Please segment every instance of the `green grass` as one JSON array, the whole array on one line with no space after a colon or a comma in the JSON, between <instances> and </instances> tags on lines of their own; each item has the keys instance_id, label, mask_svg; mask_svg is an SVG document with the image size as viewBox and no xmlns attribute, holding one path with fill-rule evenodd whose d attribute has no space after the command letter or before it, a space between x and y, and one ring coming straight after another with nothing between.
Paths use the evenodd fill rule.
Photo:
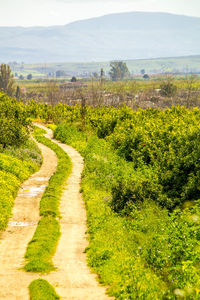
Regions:
<instances>
[{"instance_id":1,"label":"green grass","mask_svg":"<svg viewBox=\"0 0 200 300\"><path fill-rule=\"evenodd\" d=\"M39 136L47 133L46 130L45 130L42 128L40 128L36 126L34 126L34 136Z\"/></svg>"},{"instance_id":2,"label":"green grass","mask_svg":"<svg viewBox=\"0 0 200 300\"><path fill-rule=\"evenodd\" d=\"M42 143L51 149L55 152L58 158L58 163L56 171L49 180L49 184L44 193L41 200L40 205L40 214L42 217L38 225L35 233L31 241L29 242L25 256L27 262L24 268L28 272L36 272L47 273L55 269L52 263L52 258L56 250L57 245L60 235L60 227L59 222L56 218L60 217L59 208L60 199L62 194L63 186L65 182L71 171L72 165L69 157L64 150L63 150L57 145L48 139L44 137L39 135L34 135L38 142ZM35 134L45 133L43 131L36 129Z\"/></svg>"},{"instance_id":3,"label":"green grass","mask_svg":"<svg viewBox=\"0 0 200 300\"><path fill-rule=\"evenodd\" d=\"M0 153L0 205L0 230L5 229L11 215L12 209L14 203L14 199L16 196L21 183L29 177L33 173L38 170L42 160L40 151L36 144L32 141L28 141L24 144L19 147L14 147L10 146L4 149L2 154Z\"/></svg>"},{"instance_id":4,"label":"green grass","mask_svg":"<svg viewBox=\"0 0 200 300\"><path fill-rule=\"evenodd\" d=\"M56 293L54 289L46 280L41 279L37 279L33 281L32 281L30 285L29 284L30 300L57 300L61 298L56 294Z\"/></svg>"},{"instance_id":5,"label":"green grass","mask_svg":"<svg viewBox=\"0 0 200 300\"><path fill-rule=\"evenodd\" d=\"M59 146L52 142L48 139L44 137L38 136L36 136L37 141L44 144L53 150L56 154L58 158L58 163L57 168L55 174L50 178L48 187L46 189L42 197L40 204L40 215L42 216L46 216L51 215L59 217L59 204L60 198L62 193L63 185L65 182L71 171L72 167L71 161L69 157L64 150L62 150Z\"/></svg>"},{"instance_id":6,"label":"green grass","mask_svg":"<svg viewBox=\"0 0 200 300\"><path fill-rule=\"evenodd\" d=\"M27 162L35 164L39 166L41 165L42 161L41 151L33 140L29 139L25 144L20 146L21 147L13 147L9 146L4 149L3 153L9 155L18 159L24 162Z\"/></svg>"},{"instance_id":7,"label":"green grass","mask_svg":"<svg viewBox=\"0 0 200 300\"><path fill-rule=\"evenodd\" d=\"M13 174L22 182L28 178L37 168L36 164L31 161L32 160L22 162L22 161L14 157L7 155L3 153L0 153L0 170L3 170L12 174Z\"/></svg>"},{"instance_id":8,"label":"green grass","mask_svg":"<svg viewBox=\"0 0 200 300\"><path fill-rule=\"evenodd\" d=\"M60 235L60 225L58 220L51 216L47 216L42 218L38 224L37 228L31 241L28 246L25 257L29 262L25 266L25 270L28 272L49 272L55 269L51 261L52 257L56 250L57 245Z\"/></svg>"}]
</instances>

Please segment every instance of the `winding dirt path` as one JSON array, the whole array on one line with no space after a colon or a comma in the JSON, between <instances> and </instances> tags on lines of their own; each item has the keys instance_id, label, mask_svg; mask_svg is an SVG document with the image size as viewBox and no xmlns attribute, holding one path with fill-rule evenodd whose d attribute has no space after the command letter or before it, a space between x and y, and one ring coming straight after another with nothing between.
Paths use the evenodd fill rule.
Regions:
<instances>
[{"instance_id":1,"label":"winding dirt path","mask_svg":"<svg viewBox=\"0 0 200 300\"><path fill-rule=\"evenodd\" d=\"M28 242L30 241L35 231L39 218L39 203L45 188L48 184L48 181L56 169L57 163L57 158L54 152L42 144L39 144L40 149L42 150L43 162L41 169L22 184L17 197L15 200L15 204L13 210L13 216L10 221L7 230L2 233L0 239L0 299L9 300L29 300L29 295L28 286L32 280L38 278L38 274L27 273L19 269L24 266L24 256Z\"/></svg>"},{"instance_id":2,"label":"winding dirt path","mask_svg":"<svg viewBox=\"0 0 200 300\"><path fill-rule=\"evenodd\" d=\"M75 149L67 145L61 143L55 140L52 140L57 144L70 156L73 166L72 172L68 179L61 199L60 210L62 218L60 222L61 224L61 236L56 253L53 260L54 264L58 269L47 276L42 278L47 279L55 288L57 292L61 297L61 299L92 300L97 300L112 299L105 294L105 288L99 285L97 281L96 275L92 274L87 265L86 256L83 252L88 245L86 234L87 227L86 224L86 212L80 189L81 175L83 168L83 159ZM52 131L40 125L40 127L46 130L48 134L44 136L52 139Z\"/></svg>"},{"instance_id":3,"label":"winding dirt path","mask_svg":"<svg viewBox=\"0 0 200 300\"><path fill-rule=\"evenodd\" d=\"M31 273L27 273L19 269L24 266L24 256L27 245L34 233L39 219L39 203L43 192L48 182L48 180L55 170L57 165L57 158L53 151L40 144L43 156L43 164L39 172L38 172L31 177L23 184L15 201L15 205L13 209L13 216L6 231L1 235L0 242L0 299L13 300L29 300L28 286L32 280L39 278L43 278L49 281L54 287L62 299L91 300L97 300L112 299L105 294L105 289L99 285L96 279L96 275L92 274L87 266L84 250L88 244L86 236L86 214L85 207L80 192L80 187L81 175L83 168L83 159L78 152L71 147L54 140L70 157L73 165L72 172L64 188L60 206L60 210L62 218L60 221L61 225L61 236L53 262L57 270L47 275L42 275ZM43 126L36 124L40 127L43 128L48 132L46 137L52 139L52 131Z\"/></svg>"}]
</instances>

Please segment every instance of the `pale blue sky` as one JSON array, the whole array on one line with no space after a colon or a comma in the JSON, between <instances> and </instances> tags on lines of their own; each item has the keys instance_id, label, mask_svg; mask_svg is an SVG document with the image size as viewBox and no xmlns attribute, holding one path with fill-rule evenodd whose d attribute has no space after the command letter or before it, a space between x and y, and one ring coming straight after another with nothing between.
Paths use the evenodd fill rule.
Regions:
<instances>
[{"instance_id":1,"label":"pale blue sky","mask_svg":"<svg viewBox=\"0 0 200 300\"><path fill-rule=\"evenodd\" d=\"M71 22L77 20L100 16L102 15L119 12L134 11L143 11L168 12L177 14L181 14L200 17L200 0L0 0L0 26L40 26L59 25L63 25Z\"/></svg>"}]
</instances>

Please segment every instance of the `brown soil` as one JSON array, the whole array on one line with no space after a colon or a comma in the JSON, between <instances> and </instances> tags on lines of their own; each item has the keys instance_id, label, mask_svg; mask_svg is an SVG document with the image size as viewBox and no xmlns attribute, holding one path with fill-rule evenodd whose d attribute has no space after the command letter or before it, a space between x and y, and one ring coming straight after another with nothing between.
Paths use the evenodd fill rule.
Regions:
<instances>
[{"instance_id":1,"label":"brown soil","mask_svg":"<svg viewBox=\"0 0 200 300\"><path fill-rule=\"evenodd\" d=\"M55 288L61 299L99 300L110 299L105 293L105 289L99 285L96 279L96 275L92 274L87 266L84 250L88 244L86 236L86 212L82 198L79 192L80 188L81 173L83 169L83 159L78 152L71 147L60 143L54 140L55 144L56 143L66 151L72 160L73 168L72 172L65 186L61 201L60 208L62 219L60 220L61 226L61 236L53 262L57 270L47 275L39 276L38 274L26 273L20 269L24 264L24 256L27 245L34 233L39 217L39 204L42 192L47 184L49 178L56 168L57 162L56 156L51 150L40 144L43 153L44 161L41 170L23 184L16 199L13 211L13 217L7 230L2 234L0 246L1 257L0 258L0 299L5 299L12 300L17 299L22 300L29 299L28 286L32 280L39 278L43 278L49 281ZM47 137L52 139L52 134L51 130L44 128L48 131ZM39 191L38 186L42 190Z\"/></svg>"}]
</instances>

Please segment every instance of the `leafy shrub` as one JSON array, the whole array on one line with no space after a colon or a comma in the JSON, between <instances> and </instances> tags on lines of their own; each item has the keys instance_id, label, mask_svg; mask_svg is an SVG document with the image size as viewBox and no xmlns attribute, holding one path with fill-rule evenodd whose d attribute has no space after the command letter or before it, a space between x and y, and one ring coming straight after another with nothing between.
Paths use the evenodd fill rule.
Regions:
<instances>
[{"instance_id":1,"label":"leafy shrub","mask_svg":"<svg viewBox=\"0 0 200 300\"><path fill-rule=\"evenodd\" d=\"M0 201L0 230L5 229L7 225L8 221L10 217L14 201L21 183L26 179L34 172L38 169L41 162L41 158L39 150L35 144L31 140L30 145L28 142L25 147L18 148L10 146L3 151L6 153L0 153L0 196L1 194ZM37 159L32 160L32 149L34 149L34 153L37 154ZM25 159L24 161L20 159L26 151ZM18 157L19 158L13 157L13 153Z\"/></svg>"},{"instance_id":2,"label":"leafy shrub","mask_svg":"<svg viewBox=\"0 0 200 300\"><path fill-rule=\"evenodd\" d=\"M175 94L177 90L176 84L175 86L171 81L167 80L167 81L162 82L160 86L160 92L162 96L170 97L175 95Z\"/></svg>"},{"instance_id":3,"label":"leafy shrub","mask_svg":"<svg viewBox=\"0 0 200 300\"><path fill-rule=\"evenodd\" d=\"M35 170L35 164L30 161L22 163L19 159L12 157L2 153L0 153L0 169L13 174L22 181L23 181L29 177L31 173Z\"/></svg>"},{"instance_id":4,"label":"leafy shrub","mask_svg":"<svg viewBox=\"0 0 200 300\"><path fill-rule=\"evenodd\" d=\"M179 170L180 163L184 158L192 172L199 166L198 157L198 141L197 137L198 115L196 111L190 112L184 109L178 109L165 112L144 111L135 113L132 122L125 120L127 127L132 123L130 130L124 130L122 123L117 125L112 135L106 140L88 136L83 153L85 161L85 166L82 178L82 189L84 198L86 202L90 240L90 245L86 249L90 266L98 273L101 282L109 286L108 293L118 299L176 299L181 295L187 299L199 299L199 276L200 206L199 199L194 207L184 211L177 209L170 213L165 207L172 208L174 204L174 198L168 198L163 186L169 170L173 170L173 164ZM135 144L129 153L130 161L124 160L123 152L120 153L120 147L125 145L129 147L128 139L136 131L138 126L143 127L144 131L139 142ZM190 178L191 190L194 186L193 179L198 183L199 174L195 171L195 177ZM74 138L72 143L77 146L78 150L82 149L76 141L80 137L75 131ZM57 129L57 134L66 128L59 125ZM172 155L169 168L167 160ZM176 157L175 153L179 153L181 157ZM119 213L114 213L112 207ZM170 131L173 126L175 131ZM145 149L143 143L145 138ZM115 146L116 151L111 147Z\"/></svg>"},{"instance_id":5,"label":"leafy shrub","mask_svg":"<svg viewBox=\"0 0 200 300\"><path fill-rule=\"evenodd\" d=\"M78 147L79 149L79 151L84 150L86 143L86 134L84 134L81 130L77 130L77 128L76 127L72 125L72 126L65 123L58 125L54 132L54 136L62 142L68 144L69 144L76 148Z\"/></svg>"},{"instance_id":6,"label":"leafy shrub","mask_svg":"<svg viewBox=\"0 0 200 300\"><path fill-rule=\"evenodd\" d=\"M117 212L122 212L122 211L126 214L130 214L133 205L138 205L139 207L141 203L147 200L152 201L158 201L162 188L156 181L151 178L155 177L152 172L148 172L148 174L141 171L136 172L129 170L130 171L124 170L117 179L116 183L112 184L112 205L113 209Z\"/></svg>"},{"instance_id":7,"label":"leafy shrub","mask_svg":"<svg viewBox=\"0 0 200 300\"><path fill-rule=\"evenodd\" d=\"M56 294L56 293L54 289L46 280L42 279L37 279L33 281L32 281L30 285L29 286L30 296L30 300L57 300L61 298Z\"/></svg>"},{"instance_id":8,"label":"leafy shrub","mask_svg":"<svg viewBox=\"0 0 200 300\"><path fill-rule=\"evenodd\" d=\"M4 93L0 93L0 144L4 148L9 145L13 145L18 146L24 143L28 138L28 132L29 134L28 127L29 123L27 120L27 118L25 110L17 103L15 99L10 98L6 95Z\"/></svg>"},{"instance_id":9,"label":"leafy shrub","mask_svg":"<svg viewBox=\"0 0 200 300\"><path fill-rule=\"evenodd\" d=\"M117 125L115 130L112 135L108 139L116 150L118 154L133 163L133 175L136 170L142 170L141 178L147 175L142 171L148 169L154 174L152 184L156 177L156 182L159 186L160 193L157 193L157 197L151 197L162 206L172 210L177 206L181 206L186 201L193 201L199 199L199 174L200 170L199 157L200 146L198 142L200 138L200 131L198 127L199 118L195 112L190 112L182 108L177 108L172 110L168 110L164 112L153 111L149 110L145 112L141 111L133 121L126 121ZM130 194L130 179L129 184L125 184ZM118 196L122 198L124 195ZM148 194L148 187L146 191Z\"/></svg>"}]
</instances>

